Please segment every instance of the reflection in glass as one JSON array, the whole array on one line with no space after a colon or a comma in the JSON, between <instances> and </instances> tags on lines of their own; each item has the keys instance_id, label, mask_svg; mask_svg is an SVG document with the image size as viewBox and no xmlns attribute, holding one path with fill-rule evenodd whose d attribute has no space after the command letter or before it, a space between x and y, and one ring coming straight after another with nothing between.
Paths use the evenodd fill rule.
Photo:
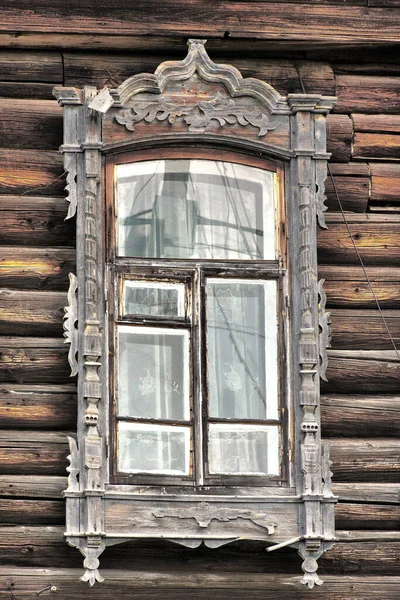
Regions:
<instances>
[{"instance_id":1,"label":"reflection in glass","mask_svg":"<svg viewBox=\"0 0 400 600\"><path fill-rule=\"evenodd\" d=\"M116 190L118 210L118 256L214 259L275 259L274 173L260 169L226 162L202 160L175 159L116 165Z\"/></svg>"},{"instance_id":2,"label":"reflection in glass","mask_svg":"<svg viewBox=\"0 0 400 600\"><path fill-rule=\"evenodd\" d=\"M118 326L118 415L127 417L189 420L189 336L187 331L166 329L145 328L125 326Z\"/></svg>"},{"instance_id":3,"label":"reflection in glass","mask_svg":"<svg viewBox=\"0 0 400 600\"><path fill-rule=\"evenodd\" d=\"M211 474L258 474L279 475L279 440L278 427L272 426L240 425L209 424L209 470Z\"/></svg>"},{"instance_id":4,"label":"reflection in glass","mask_svg":"<svg viewBox=\"0 0 400 600\"><path fill-rule=\"evenodd\" d=\"M124 284L123 296L124 300L123 315L139 315L163 317L185 317L185 284L178 284L155 282L149 282L126 280Z\"/></svg>"},{"instance_id":5,"label":"reflection in glass","mask_svg":"<svg viewBox=\"0 0 400 600\"><path fill-rule=\"evenodd\" d=\"M207 331L208 353L207 359L209 402L209 416L218 418L245 419L277 419L278 402L277 392L277 285L275 281L259 281L208 279L206 288L207 296Z\"/></svg>"},{"instance_id":6,"label":"reflection in glass","mask_svg":"<svg viewBox=\"0 0 400 600\"><path fill-rule=\"evenodd\" d=\"M190 427L177 427L158 425L137 424L120 422L118 426L118 471L133 473L143 472L150 473L159 473L181 475L189 475L190 441Z\"/></svg>"}]
</instances>

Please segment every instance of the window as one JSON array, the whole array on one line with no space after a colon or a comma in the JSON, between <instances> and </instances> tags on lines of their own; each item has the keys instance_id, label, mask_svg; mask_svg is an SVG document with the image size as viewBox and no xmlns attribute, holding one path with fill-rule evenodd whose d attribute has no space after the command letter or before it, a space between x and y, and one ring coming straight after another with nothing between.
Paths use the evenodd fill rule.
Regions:
<instances>
[{"instance_id":1,"label":"window","mask_svg":"<svg viewBox=\"0 0 400 600\"><path fill-rule=\"evenodd\" d=\"M111 304L116 309L109 336L114 342L112 370L114 379L113 418L116 424L114 466L117 480L146 481L146 476L164 476L164 483L176 484L176 478L199 485L244 479L253 476L282 481L282 420L281 399L286 398L285 378L277 375L284 370L285 356L278 348L278 337L284 331L284 320L279 321L282 294L285 248L280 248L278 234L283 208L279 192L277 164L237 155L227 155L224 160L210 159L207 151L187 149L175 152L172 158L141 160L140 155L113 156L108 160L107 177L111 200L110 239L116 242L109 248Z\"/></svg>"},{"instance_id":2,"label":"window","mask_svg":"<svg viewBox=\"0 0 400 600\"><path fill-rule=\"evenodd\" d=\"M78 407L77 440L70 440L66 539L84 554L85 582L103 581L97 568L103 548L131 539L165 539L193 548L203 544L212 549L239 539L263 540L270 551L288 545L296 547L303 558L304 585L320 584L316 560L335 540L328 448L321 444L319 425L319 379L327 363L323 340L328 338L323 289L317 279L316 222L324 226L324 181L326 176L325 117L335 100L317 95L290 95L284 99L265 82L243 78L233 66L214 64L208 56L202 40L189 40L189 55L182 61L161 63L154 75L136 74L116 89L56 88L54 93L64 108L64 147L69 213L77 222L77 276L72 274L65 323L72 373L78 375Z\"/></svg>"}]
</instances>

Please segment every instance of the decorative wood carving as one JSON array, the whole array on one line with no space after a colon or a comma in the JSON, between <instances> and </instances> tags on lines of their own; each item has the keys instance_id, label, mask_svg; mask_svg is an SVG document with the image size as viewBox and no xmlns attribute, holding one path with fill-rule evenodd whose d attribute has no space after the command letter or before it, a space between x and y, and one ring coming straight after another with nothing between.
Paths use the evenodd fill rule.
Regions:
<instances>
[{"instance_id":1,"label":"decorative wood carving","mask_svg":"<svg viewBox=\"0 0 400 600\"><path fill-rule=\"evenodd\" d=\"M330 319L331 313L325 310L326 304L326 296L323 287L325 280L321 279L318 284L319 306L319 328L320 326L319 343L320 369L320 378L327 382L326 374L328 363L327 348L331 348L331 321Z\"/></svg>"},{"instance_id":2,"label":"decorative wood carving","mask_svg":"<svg viewBox=\"0 0 400 600\"><path fill-rule=\"evenodd\" d=\"M65 493L67 500L67 540L85 556L83 580L91 585L102 580L98 570L100 554L106 546L144 535L144 527L151 537L164 538L193 548L203 543L211 548L239 539L263 539L266 535L276 546L295 545L303 559L303 583L310 587L321 582L317 575L317 559L334 541L333 509L336 498L332 496L329 451L321 446L319 414L319 375L326 377L326 346L329 342L329 313L325 313L325 294L317 279L316 234L317 221L324 228L326 160L326 115L335 100L316 94L292 94L283 99L269 84L250 78L245 80L235 67L212 63L206 52L203 40L189 40L189 52L184 60L163 62L153 74L134 75L116 89L94 89L55 88L55 95L64 108L64 154L70 205L68 216L77 213L77 244L78 278L71 281L65 329L73 358L79 349L74 369L78 374L78 445L72 441L70 447L69 486ZM289 177L286 192L289 218L291 298L290 341L293 347L290 369L294 379L288 387L294 391L293 403L296 414L295 463L278 487L266 486L257 492L244 486L237 492L205 498L195 489L182 488L181 494L164 488L147 490L116 485L110 481L106 450L108 443L108 349L104 347L107 328L104 294L103 210L101 188L101 153L116 147L107 124L126 136L121 144L133 148L142 144L156 146L175 136L159 133L162 128L172 123L183 140L245 149L286 159ZM186 509L176 503L184 496L188 502ZM224 532L219 536L213 532L218 526ZM134 517L120 518L131 511ZM105 121L102 135L102 116Z\"/></svg>"},{"instance_id":3,"label":"decorative wood carving","mask_svg":"<svg viewBox=\"0 0 400 600\"><path fill-rule=\"evenodd\" d=\"M68 306L64 308L65 313L63 326L64 330L65 343L70 344L68 358L71 369L71 376L77 375L78 371L78 362L77 358L78 346L78 330L76 325L78 318L78 311L77 290L78 286L77 277L71 273L69 275Z\"/></svg>"}]
</instances>

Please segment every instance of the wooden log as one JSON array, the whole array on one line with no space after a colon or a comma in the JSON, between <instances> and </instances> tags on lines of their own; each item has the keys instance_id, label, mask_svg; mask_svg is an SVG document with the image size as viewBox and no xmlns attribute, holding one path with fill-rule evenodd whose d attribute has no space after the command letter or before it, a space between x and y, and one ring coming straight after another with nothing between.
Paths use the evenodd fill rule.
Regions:
<instances>
[{"instance_id":1,"label":"wooden log","mask_svg":"<svg viewBox=\"0 0 400 600\"><path fill-rule=\"evenodd\" d=\"M395 133L400 134L400 115L389 115L381 114L375 115L353 114L352 117L355 132L372 133ZM398 69L400 75L400 65L398 65Z\"/></svg>"},{"instance_id":2,"label":"wooden log","mask_svg":"<svg viewBox=\"0 0 400 600\"><path fill-rule=\"evenodd\" d=\"M366 222L358 222L352 219L351 214L346 216L352 236L364 263L368 265L389 265L398 266L400 258L400 222L389 223L385 225L380 221L374 222L373 217ZM318 231L318 257L321 263L336 263L359 264L359 259L346 226L342 219L342 222L330 222L328 230Z\"/></svg>"},{"instance_id":3,"label":"wooden log","mask_svg":"<svg viewBox=\"0 0 400 600\"><path fill-rule=\"evenodd\" d=\"M65 502L62 500L50 500L14 499L6 499L0 498L0 509L2 516L2 523L14 524L24 524L28 525L33 524L57 525L65 523Z\"/></svg>"},{"instance_id":4,"label":"wooden log","mask_svg":"<svg viewBox=\"0 0 400 600\"><path fill-rule=\"evenodd\" d=\"M337 101L334 108L334 112L347 113L357 113L400 114L400 109L398 99L398 92L400 81L399 77L391 76L344 75L336 75L336 89Z\"/></svg>"},{"instance_id":5,"label":"wooden log","mask_svg":"<svg viewBox=\"0 0 400 600\"><path fill-rule=\"evenodd\" d=\"M339 211L339 205L337 200L336 191L338 195L344 211L366 213L370 194L370 180L369 176L359 176L333 175L336 192L330 176L327 177L325 184L326 197L327 197L326 205L330 211Z\"/></svg>"},{"instance_id":6,"label":"wooden log","mask_svg":"<svg viewBox=\"0 0 400 600\"><path fill-rule=\"evenodd\" d=\"M63 332L63 327L64 307L68 304L67 297L65 292L38 292L4 289L0 289L0 335L18 335L46 337L53 337L62 336Z\"/></svg>"},{"instance_id":7,"label":"wooden log","mask_svg":"<svg viewBox=\"0 0 400 600\"><path fill-rule=\"evenodd\" d=\"M331 449L332 471L335 482L370 482L379 483L388 482L395 483L399 481L400 469L400 440L396 439L335 439L331 438L329 442Z\"/></svg>"},{"instance_id":8,"label":"wooden log","mask_svg":"<svg viewBox=\"0 0 400 600\"><path fill-rule=\"evenodd\" d=\"M65 475L67 464L68 446L66 433L35 431L21 431L12 430L8 431L0 431L0 474L29 475Z\"/></svg>"},{"instance_id":9,"label":"wooden log","mask_svg":"<svg viewBox=\"0 0 400 600\"><path fill-rule=\"evenodd\" d=\"M54 246L73 245L75 238L75 224L73 219L65 220L68 204L64 198L53 198L30 196L21 196L2 195L0 199L0 244L4 245L45 246Z\"/></svg>"},{"instance_id":10,"label":"wooden log","mask_svg":"<svg viewBox=\"0 0 400 600\"><path fill-rule=\"evenodd\" d=\"M56 500L62 499L62 493L67 487L67 477L58 476L36 475L27 475L23 476L13 475L0 475L0 496L3 498L36 498Z\"/></svg>"},{"instance_id":11,"label":"wooden log","mask_svg":"<svg viewBox=\"0 0 400 600\"><path fill-rule=\"evenodd\" d=\"M217 600L224 600L228 597L233 600L246 600L250 593L253 600L265 599L266 595L270 599L300 600L309 599L310 591L301 584L299 575L247 574L227 572L213 573L198 573L186 572L182 581L182 572L151 570L142 571L128 570L101 570L106 579L101 588L101 600L114 600L116 593L122 598L134 597L138 600L183 600L189 597L193 600L205 600L211 595ZM78 569L27 569L2 567L0 571L1 582L0 595L10 594L10 588L24 597L33 597L37 592L49 585L54 586L63 600L75 600L83 596L89 600L99 598L99 589L84 587L79 578L82 572ZM325 575L324 580L324 588L313 590L313 598L320 600L362 600L366 598L380 600L396 600L400 587L400 576L371 576Z\"/></svg>"},{"instance_id":12,"label":"wooden log","mask_svg":"<svg viewBox=\"0 0 400 600\"><path fill-rule=\"evenodd\" d=\"M8 288L54 290L67 290L69 285L68 274L76 269L75 263L76 253L74 248L32 248L2 247L0 254L0 286Z\"/></svg>"},{"instance_id":13,"label":"wooden log","mask_svg":"<svg viewBox=\"0 0 400 600\"><path fill-rule=\"evenodd\" d=\"M327 374L329 383L322 383L322 390L324 394L337 393L354 393L355 389L358 393L397 394L399 389L400 364L397 355L394 351L338 350L328 350L329 361Z\"/></svg>"},{"instance_id":14,"label":"wooden log","mask_svg":"<svg viewBox=\"0 0 400 600\"><path fill-rule=\"evenodd\" d=\"M382 202L387 203L387 202L398 205L400 201L400 196L399 192L400 186L400 164L386 164L382 163L376 164L372 163L371 166L372 181L371 192L371 200L375 202Z\"/></svg>"},{"instance_id":15,"label":"wooden log","mask_svg":"<svg viewBox=\"0 0 400 600\"><path fill-rule=\"evenodd\" d=\"M371 160L375 159L379 160L387 158L400 158L400 135L392 134L366 133L355 133L354 137L353 154L353 158L367 158Z\"/></svg>"},{"instance_id":16,"label":"wooden log","mask_svg":"<svg viewBox=\"0 0 400 600\"><path fill-rule=\"evenodd\" d=\"M74 385L64 386L51 385L47 386L31 385L1 384L0 389L0 421L5 428L64 429L76 428L76 390Z\"/></svg>"},{"instance_id":17,"label":"wooden log","mask_svg":"<svg viewBox=\"0 0 400 600\"><path fill-rule=\"evenodd\" d=\"M63 172L63 158L58 152L29 150L8 150L0 149L0 161L2 165L2 169L0 173L0 194L6 194L44 196L65 196L64 192L65 182L62 176Z\"/></svg>"},{"instance_id":18,"label":"wooden log","mask_svg":"<svg viewBox=\"0 0 400 600\"><path fill-rule=\"evenodd\" d=\"M321 396L321 419L323 436L353 437L356 430L359 437L387 437L396 436L400 428L400 396L371 396L350 394L346 395L330 394Z\"/></svg>"},{"instance_id":19,"label":"wooden log","mask_svg":"<svg viewBox=\"0 0 400 600\"><path fill-rule=\"evenodd\" d=\"M352 574L363 575L369 577L375 574L397 575L396 571L400 549L400 541L389 542L379 541L362 541L358 542L336 543L334 547L323 555L318 561L320 566L319 571L322 576L329 573L342 574ZM370 532L364 532L369 535L377 533L372 531ZM352 535L356 532L348 532ZM339 530L338 535L342 534Z\"/></svg>"},{"instance_id":20,"label":"wooden log","mask_svg":"<svg viewBox=\"0 0 400 600\"><path fill-rule=\"evenodd\" d=\"M32 99L53 100L53 96L52 92L54 85L51 84L31 82L27 83L16 82L0 81L0 97L5 98L21 98Z\"/></svg>"},{"instance_id":21,"label":"wooden log","mask_svg":"<svg viewBox=\"0 0 400 600\"><path fill-rule=\"evenodd\" d=\"M340 269L335 265L321 265L318 270L319 278L325 279L324 288L327 295L327 305L329 309L338 307L351 308L365 308L376 309L376 302L361 266L354 266L340 265ZM368 266L367 273L376 297L383 309L400 308L400 269L393 267L374 267Z\"/></svg>"},{"instance_id":22,"label":"wooden log","mask_svg":"<svg viewBox=\"0 0 400 600\"><path fill-rule=\"evenodd\" d=\"M347 503L341 502L335 506L335 526L340 529L346 528L357 529L364 529L367 527L372 530L376 529L380 531L387 530L398 530L400 523L400 510L399 505L382 505L359 503Z\"/></svg>"},{"instance_id":23,"label":"wooden log","mask_svg":"<svg viewBox=\"0 0 400 600\"><path fill-rule=\"evenodd\" d=\"M383 483L361 483L333 483L333 490L334 494L338 495L340 502L372 502L386 504L398 504L400 500L400 483L393 484Z\"/></svg>"},{"instance_id":24,"label":"wooden log","mask_svg":"<svg viewBox=\"0 0 400 600\"><path fill-rule=\"evenodd\" d=\"M63 139L62 126L63 128L62 108L52 100L40 100L0 99L1 130L0 147L4 148L50 150L57 150L62 143Z\"/></svg>"},{"instance_id":25,"label":"wooden log","mask_svg":"<svg viewBox=\"0 0 400 600\"><path fill-rule=\"evenodd\" d=\"M4 81L35 82L55 84L62 84L63 80L63 70L62 57L60 53L56 51L50 52L40 51L8 49L0 50L0 81Z\"/></svg>"},{"instance_id":26,"label":"wooden log","mask_svg":"<svg viewBox=\"0 0 400 600\"><path fill-rule=\"evenodd\" d=\"M51 338L44 338L8 337L2 336L0 340L0 382L17 383L21 384L30 383L70 383L70 370L67 358L68 350L63 339Z\"/></svg>"},{"instance_id":27,"label":"wooden log","mask_svg":"<svg viewBox=\"0 0 400 600\"><path fill-rule=\"evenodd\" d=\"M337 349L361 349L372 350L376 349L389 350L393 349L393 342L400 348L400 311L393 311L387 310L383 311L384 321L379 311L375 308L374 310L361 310L331 309L332 335L332 348ZM390 330L391 338L387 332L387 328Z\"/></svg>"},{"instance_id":28,"label":"wooden log","mask_svg":"<svg viewBox=\"0 0 400 600\"><path fill-rule=\"evenodd\" d=\"M347 163L351 157L351 153L353 134L353 126L352 121L349 116L345 115L332 114L327 116L327 151L332 153L331 161Z\"/></svg>"}]
</instances>

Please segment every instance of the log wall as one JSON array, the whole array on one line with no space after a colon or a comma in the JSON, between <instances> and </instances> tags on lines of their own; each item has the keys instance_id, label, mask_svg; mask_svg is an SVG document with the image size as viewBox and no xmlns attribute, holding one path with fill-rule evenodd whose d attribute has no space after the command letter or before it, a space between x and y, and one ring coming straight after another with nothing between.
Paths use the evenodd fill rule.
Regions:
<instances>
[{"instance_id":1,"label":"log wall","mask_svg":"<svg viewBox=\"0 0 400 600\"><path fill-rule=\"evenodd\" d=\"M60 0L44 2L28 15L21 1L5 1L0 20L0 455L0 598L31 598L48 585L55 585L61 599L118 597L178 599L208 597L211 592L215 598L283 598L354 599L397 599L400 595L398 564L400 552L400 365L348 233L350 228L396 345L400 345L400 47L380 44L400 42L397 0L311 0L307 3L225 1L211 6L199 0L186 0L184 17L181 2L158 3L154 15L147 2L137 2L133 12L124 1L112 10L83 0L72 3L67 25ZM349 225L344 222L331 181L327 180L328 229L319 233L319 275L324 278L333 328L327 384L323 386L321 404L323 437L331 443L335 491L341 498L336 510L339 543L320 560L326 586L309 594L298 583L301 561L291 549L267 555L258 544L231 545L217 550L188 550L165 543L134 543L106 550L102 561L107 583L90 591L78 581L81 558L76 550L67 547L62 537L65 506L60 494L65 485L66 435L74 429L76 410L75 380L71 380L61 331L69 272L75 269L74 224L64 221L66 210L62 161L58 148L62 141L62 114L51 94L52 85L117 85L133 72L152 71L163 60L185 55L183 37L211 37L207 50L215 60L234 63L245 75L267 80L283 94L302 91L299 74L307 91L338 96L336 107L328 119L328 148L332 154L331 169Z\"/></svg>"}]
</instances>

